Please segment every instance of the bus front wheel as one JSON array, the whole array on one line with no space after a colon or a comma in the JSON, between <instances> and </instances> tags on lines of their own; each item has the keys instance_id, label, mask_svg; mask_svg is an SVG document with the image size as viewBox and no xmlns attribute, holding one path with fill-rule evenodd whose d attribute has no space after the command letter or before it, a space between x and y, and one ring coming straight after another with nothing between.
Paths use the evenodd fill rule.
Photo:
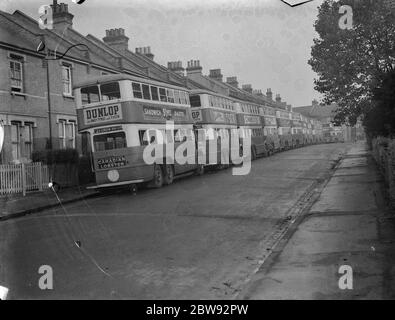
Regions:
<instances>
[{"instance_id":1,"label":"bus front wheel","mask_svg":"<svg viewBox=\"0 0 395 320\"><path fill-rule=\"evenodd\" d=\"M162 187L163 183L163 174L162 169L160 165L155 164L154 170L154 174L153 181L152 180L153 187L158 188Z\"/></svg>"},{"instance_id":2,"label":"bus front wheel","mask_svg":"<svg viewBox=\"0 0 395 320\"><path fill-rule=\"evenodd\" d=\"M197 169L196 167L195 174L199 176L200 176L204 174L204 165L202 164L198 164Z\"/></svg>"}]
</instances>

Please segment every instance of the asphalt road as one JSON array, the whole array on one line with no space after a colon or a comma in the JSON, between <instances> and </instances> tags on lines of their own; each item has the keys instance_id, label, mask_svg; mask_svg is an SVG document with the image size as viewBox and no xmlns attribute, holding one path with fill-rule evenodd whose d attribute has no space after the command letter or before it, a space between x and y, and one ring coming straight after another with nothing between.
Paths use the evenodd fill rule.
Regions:
<instances>
[{"instance_id":1,"label":"asphalt road","mask_svg":"<svg viewBox=\"0 0 395 320\"><path fill-rule=\"evenodd\" d=\"M329 177L339 155L350 146L346 144L326 144L306 147L281 153L254 161L249 176L233 176L231 169L180 179L170 186L159 189L142 190L136 195L125 192L79 202L28 216L0 222L0 285L10 289L8 299L228 299L235 298L267 257L275 239L300 201L309 190ZM43 290L39 288L39 268L43 265L49 265L53 271L53 290Z\"/></svg>"}]
</instances>

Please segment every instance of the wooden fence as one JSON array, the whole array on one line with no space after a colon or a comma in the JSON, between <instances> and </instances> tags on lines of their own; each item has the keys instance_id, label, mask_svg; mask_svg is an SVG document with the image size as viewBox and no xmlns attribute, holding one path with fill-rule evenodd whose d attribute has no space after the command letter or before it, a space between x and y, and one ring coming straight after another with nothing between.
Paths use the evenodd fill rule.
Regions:
<instances>
[{"instance_id":1,"label":"wooden fence","mask_svg":"<svg viewBox=\"0 0 395 320\"><path fill-rule=\"evenodd\" d=\"M0 194L4 194L23 193L23 195L30 191L41 191L46 188L48 188L49 178L49 171L47 165L42 165L41 161L36 163L23 164L13 165L0 165Z\"/></svg>"}]
</instances>

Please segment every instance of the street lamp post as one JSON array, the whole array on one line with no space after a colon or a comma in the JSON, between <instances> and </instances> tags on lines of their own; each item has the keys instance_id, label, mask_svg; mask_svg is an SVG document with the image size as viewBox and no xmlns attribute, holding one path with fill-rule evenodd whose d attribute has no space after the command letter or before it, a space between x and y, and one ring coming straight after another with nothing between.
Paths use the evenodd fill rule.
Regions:
<instances>
[{"instance_id":1,"label":"street lamp post","mask_svg":"<svg viewBox=\"0 0 395 320\"><path fill-rule=\"evenodd\" d=\"M51 104L50 85L50 78L49 63L49 59L47 59L44 56L46 68L47 88L47 92L48 112L48 116L49 134L48 149L51 150L53 149L52 136L52 115ZM49 50L47 50L47 55L49 55Z\"/></svg>"},{"instance_id":2,"label":"street lamp post","mask_svg":"<svg viewBox=\"0 0 395 320\"><path fill-rule=\"evenodd\" d=\"M56 52L55 53L53 58L50 58L50 49L46 47L44 38L43 37L40 43L37 48L37 52L40 52L45 50L46 54L43 58L43 62L46 68L47 91L48 113L49 136L48 150L52 150L53 148L52 133L52 109L51 105L50 84L50 76L49 61L52 60L59 60L63 58L68 52L71 49L75 47L82 46L86 48L89 52L89 49L85 44L79 43L69 46L67 49L61 56L57 57Z\"/></svg>"}]
</instances>

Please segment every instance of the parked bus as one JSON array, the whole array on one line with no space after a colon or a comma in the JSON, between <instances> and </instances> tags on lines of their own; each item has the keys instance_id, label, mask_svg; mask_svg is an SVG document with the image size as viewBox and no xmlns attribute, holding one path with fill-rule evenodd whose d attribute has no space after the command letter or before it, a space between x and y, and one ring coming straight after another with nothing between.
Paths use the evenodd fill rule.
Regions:
<instances>
[{"instance_id":1,"label":"parked bus","mask_svg":"<svg viewBox=\"0 0 395 320\"><path fill-rule=\"evenodd\" d=\"M267 144L268 144L269 154L271 154L280 150L280 141L278 133L278 129L276 117L276 110L268 106L261 106L261 117L263 125L264 130L264 134L266 138Z\"/></svg>"},{"instance_id":2,"label":"parked bus","mask_svg":"<svg viewBox=\"0 0 395 320\"><path fill-rule=\"evenodd\" d=\"M289 111L276 109L276 115L278 128L278 132L280 140L280 149L283 150L287 150L291 148L292 146L291 119L291 114Z\"/></svg>"},{"instance_id":3,"label":"parked bus","mask_svg":"<svg viewBox=\"0 0 395 320\"><path fill-rule=\"evenodd\" d=\"M74 91L77 106L78 128L79 132L88 134L92 146L93 166L97 184L94 188L101 188L119 186L126 186L149 182L153 187L160 187L164 184L171 184L176 176L190 172L202 170L196 160L196 152L188 156L187 163L182 165L175 159L174 152L180 144L186 141L195 142L188 91L184 88L143 78L121 74L93 77L75 86ZM163 155L155 153L153 163L149 164L143 156L144 150L149 145L157 145L163 148ZM174 128L169 131L169 123L174 123Z\"/></svg>"},{"instance_id":4,"label":"parked bus","mask_svg":"<svg viewBox=\"0 0 395 320\"><path fill-rule=\"evenodd\" d=\"M263 156L267 156L269 148L264 133L263 124L261 114L261 107L258 105L238 100L235 100L235 104L237 115L237 123L241 133L242 137L249 137L251 140L251 159L254 160L258 157Z\"/></svg>"},{"instance_id":5,"label":"parked bus","mask_svg":"<svg viewBox=\"0 0 395 320\"><path fill-rule=\"evenodd\" d=\"M292 120L291 124L292 128L292 143L293 147L299 147L303 145L304 141L303 132L302 119L300 114L298 113L292 112L291 114Z\"/></svg>"},{"instance_id":6,"label":"parked bus","mask_svg":"<svg viewBox=\"0 0 395 320\"><path fill-rule=\"evenodd\" d=\"M235 106L232 100L228 97L206 90L191 90L190 93L191 111L193 120L195 124L195 129L204 129L206 144L206 164L212 166L223 167L223 166L231 163L230 154L230 145L231 129L237 129L237 123ZM225 156L229 157L226 159L222 158ZM224 143L224 141L228 141L228 143Z\"/></svg>"}]
</instances>

